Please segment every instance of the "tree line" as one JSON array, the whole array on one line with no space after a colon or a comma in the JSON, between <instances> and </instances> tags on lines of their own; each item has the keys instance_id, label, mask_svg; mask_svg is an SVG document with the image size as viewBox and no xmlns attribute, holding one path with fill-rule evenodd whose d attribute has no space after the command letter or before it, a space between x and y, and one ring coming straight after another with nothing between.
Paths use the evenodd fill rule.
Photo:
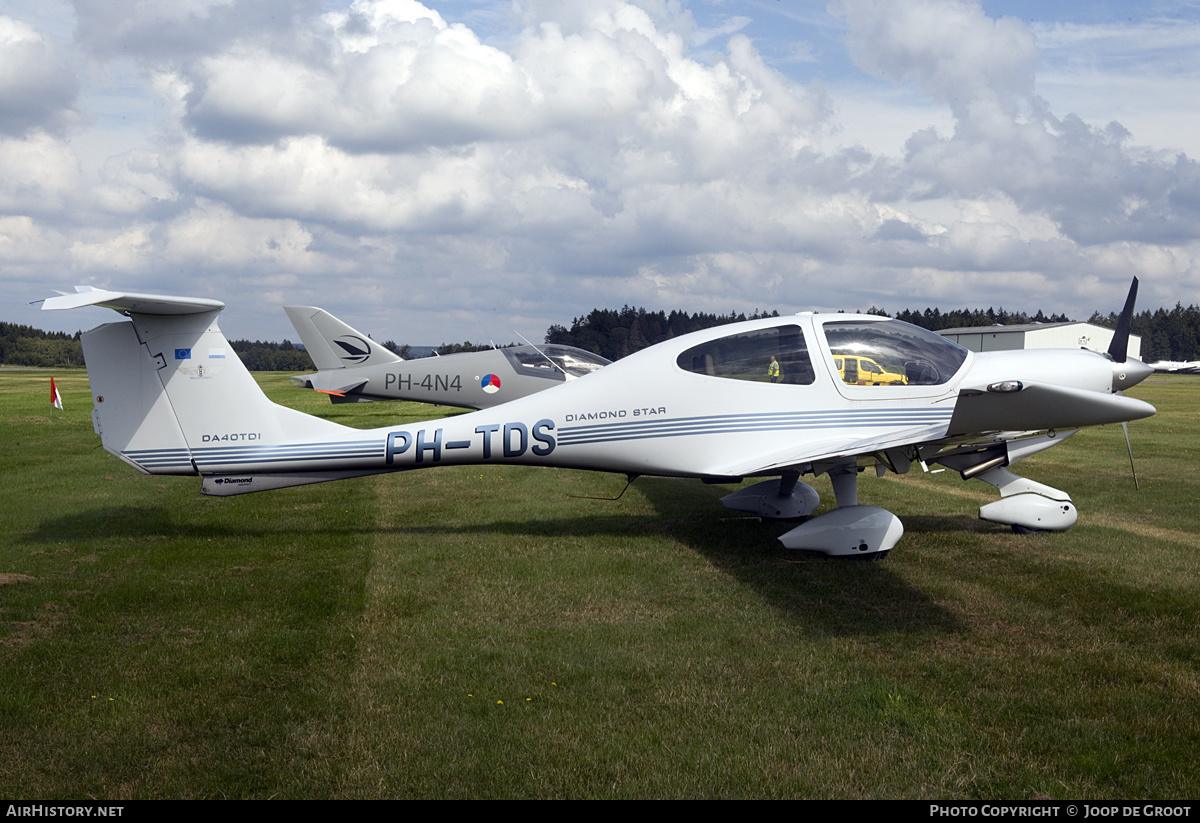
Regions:
<instances>
[{"instance_id":1,"label":"tree line","mask_svg":"<svg viewBox=\"0 0 1200 823\"><path fill-rule=\"evenodd\" d=\"M70 334L59 332L47 332L28 326L0 322L0 362L6 365L40 367L67 366L80 366L84 364L81 346L79 340L81 332Z\"/></svg>"},{"instance_id":2,"label":"tree line","mask_svg":"<svg viewBox=\"0 0 1200 823\"><path fill-rule=\"evenodd\" d=\"M1172 310L1160 308L1152 312L1146 311L1135 315L1131 324L1131 332L1142 337L1141 359L1146 362L1162 360L1200 360L1200 308L1192 304L1185 308L1178 302ZM1104 315L1096 312L1088 321L1095 324L1115 328L1119 314L1115 313Z\"/></svg>"},{"instance_id":3,"label":"tree line","mask_svg":"<svg viewBox=\"0 0 1200 823\"><path fill-rule=\"evenodd\" d=\"M725 314L653 311L626 305L620 309L597 309L574 319L570 327L554 324L546 331L545 342L577 346L615 361L645 347L691 332L744 320L779 316L776 311L732 312ZM1142 337L1141 358L1147 362L1162 360L1200 360L1200 307L1177 304L1172 310L1162 308L1135 314L1131 331ZM46 332L32 327L0 322L0 364L37 367L79 367L84 364L79 333ZM1029 314L996 309L943 311L931 307L923 310L905 309L894 314L895 318L936 332L951 328L1070 321L1065 315ZM250 371L311 371L315 368L307 352L287 340L279 342L236 340L230 344ZM407 359L432 355L431 347L399 345L389 339L383 345ZM436 351L440 354L486 349L492 346L467 343L442 344ZM1096 312L1087 322L1114 329L1118 313L1103 314ZM873 306L865 313L892 316L884 310Z\"/></svg>"},{"instance_id":4,"label":"tree line","mask_svg":"<svg viewBox=\"0 0 1200 823\"><path fill-rule=\"evenodd\" d=\"M739 321L779 316L777 312L761 312L756 309L750 316L732 312L727 315L719 315L708 313L691 313L675 310L668 313L661 310L654 312L626 305L620 310L594 309L587 315L575 318L569 329L561 325L552 325L546 333L545 342L551 344L564 344L587 350L611 360L616 360L654 344L691 332Z\"/></svg>"},{"instance_id":5,"label":"tree line","mask_svg":"<svg viewBox=\"0 0 1200 823\"><path fill-rule=\"evenodd\" d=\"M252 371L312 371L316 369L310 356L304 349L295 346L286 339L281 343L241 340L230 341L231 346L248 369Z\"/></svg>"},{"instance_id":6,"label":"tree line","mask_svg":"<svg viewBox=\"0 0 1200 823\"><path fill-rule=\"evenodd\" d=\"M59 367L83 367L84 360L80 338L82 333L48 332L29 326L0 322L0 363L5 365L48 368ZM307 352L286 340L281 343L241 340L233 340L230 345L248 369L262 371L312 371L315 367Z\"/></svg>"},{"instance_id":7,"label":"tree line","mask_svg":"<svg viewBox=\"0 0 1200 823\"><path fill-rule=\"evenodd\" d=\"M1002 307L998 309L977 310L965 309L942 312L935 308L922 311L909 309L898 312L894 318L933 331L941 331L945 329L999 325L1020 325L1040 323L1072 322L1066 315L1045 315L1040 309L1033 316L1022 312L1008 312ZM888 315L883 310L871 308L866 313ZM1115 327L1117 315L1114 315L1110 327Z\"/></svg>"},{"instance_id":8,"label":"tree line","mask_svg":"<svg viewBox=\"0 0 1200 823\"><path fill-rule=\"evenodd\" d=\"M743 314L718 315L673 311L668 314L626 306L619 310L596 310L575 319L569 329L560 325L551 326L546 335L546 342L577 346L614 360L646 347L688 332L742 320L778 316L777 312L755 312L748 317ZM1131 331L1142 338L1141 357L1144 361L1200 359L1200 307L1177 304L1173 310L1161 309L1134 314ZM1011 312L1001 308L951 310L943 312L935 308L920 310L906 309L891 315L886 310L873 306L864 313L890 317L933 331L967 327L1072 322L1065 314ZM1109 328L1116 328L1118 313L1102 314L1097 312L1087 322Z\"/></svg>"}]
</instances>

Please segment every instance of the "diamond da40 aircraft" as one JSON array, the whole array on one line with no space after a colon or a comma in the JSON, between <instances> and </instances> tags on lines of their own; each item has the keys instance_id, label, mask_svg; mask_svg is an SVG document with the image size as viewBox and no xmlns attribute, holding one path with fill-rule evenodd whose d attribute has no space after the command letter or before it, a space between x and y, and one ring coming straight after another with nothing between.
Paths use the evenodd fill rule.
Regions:
<instances>
[{"instance_id":1,"label":"diamond da40 aircraft","mask_svg":"<svg viewBox=\"0 0 1200 823\"><path fill-rule=\"evenodd\" d=\"M324 310L316 307L291 306L284 309L317 367L318 373L291 377L292 384L327 394L334 403L367 402L382 400L407 400L477 409L489 408L578 378L610 363L607 359L575 347L552 344L541 346L529 345L450 354L438 357L405 360Z\"/></svg>"},{"instance_id":2,"label":"diamond da40 aircraft","mask_svg":"<svg viewBox=\"0 0 1200 823\"><path fill-rule=\"evenodd\" d=\"M1108 354L1073 349L974 353L935 333L879 316L810 313L742 322L696 332L649 347L577 380L505 404L445 419L366 430L350 428L271 403L233 352L216 322L224 304L215 300L81 288L44 301L44 310L100 305L127 315L128 320L102 325L81 336L95 408L92 421L105 449L146 474L200 475L204 494L229 495L381 473L464 464L525 464L736 483L745 478L765 478L721 498L725 506L769 518L807 518L818 508L818 495L800 476L829 474L838 507L803 522L778 538L787 547L840 555L883 557L904 531L895 514L857 501L857 476L863 469L904 474L914 465L940 464L997 487L1001 499L980 508L980 517L1021 530L1064 530L1078 517L1068 493L1014 475L1010 464L1063 441L1079 427L1136 420L1156 413L1151 405L1120 393L1152 373L1146 365L1125 355L1137 284L1134 280ZM905 381L863 386L837 370L835 357L866 356Z\"/></svg>"}]
</instances>

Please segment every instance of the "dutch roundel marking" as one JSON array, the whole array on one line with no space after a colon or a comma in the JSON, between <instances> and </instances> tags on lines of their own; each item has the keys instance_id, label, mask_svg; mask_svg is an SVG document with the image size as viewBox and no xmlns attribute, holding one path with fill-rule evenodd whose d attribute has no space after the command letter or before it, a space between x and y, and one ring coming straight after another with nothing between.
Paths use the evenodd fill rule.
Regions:
<instances>
[{"instance_id":1,"label":"dutch roundel marking","mask_svg":"<svg viewBox=\"0 0 1200 823\"><path fill-rule=\"evenodd\" d=\"M481 387L484 392L488 394L492 394L498 391L501 385L501 381L497 374L486 374L481 381Z\"/></svg>"}]
</instances>

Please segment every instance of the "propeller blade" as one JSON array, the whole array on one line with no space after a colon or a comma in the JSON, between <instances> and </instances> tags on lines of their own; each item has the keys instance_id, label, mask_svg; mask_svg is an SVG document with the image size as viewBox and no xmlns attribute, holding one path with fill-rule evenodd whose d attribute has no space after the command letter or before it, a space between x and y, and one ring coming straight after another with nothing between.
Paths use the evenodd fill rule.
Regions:
<instances>
[{"instance_id":1,"label":"propeller blade","mask_svg":"<svg viewBox=\"0 0 1200 823\"><path fill-rule=\"evenodd\" d=\"M1134 276L1124 308L1119 318L1117 327L1107 353L1114 362L1123 363L1128 360L1128 341L1138 287L1138 278Z\"/></svg>"},{"instance_id":2,"label":"propeller blade","mask_svg":"<svg viewBox=\"0 0 1200 823\"><path fill-rule=\"evenodd\" d=\"M1140 486L1137 478L1129 433L1128 422L1122 422L1122 426L1124 431L1131 466L1131 470L1135 485L1135 490L1140 490Z\"/></svg>"}]
</instances>

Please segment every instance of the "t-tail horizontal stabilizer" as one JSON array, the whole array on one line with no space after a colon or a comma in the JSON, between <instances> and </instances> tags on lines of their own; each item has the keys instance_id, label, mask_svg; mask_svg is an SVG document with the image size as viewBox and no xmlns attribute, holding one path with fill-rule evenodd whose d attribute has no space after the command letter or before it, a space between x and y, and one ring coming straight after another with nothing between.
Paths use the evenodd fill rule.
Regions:
<instances>
[{"instance_id":1,"label":"t-tail horizontal stabilizer","mask_svg":"<svg viewBox=\"0 0 1200 823\"><path fill-rule=\"evenodd\" d=\"M222 301L203 298L168 296L115 291L79 285L74 293L60 292L60 296L43 300L43 310L62 310L96 305L112 309L123 314L168 315L184 315L199 314L223 309L225 305Z\"/></svg>"}]
</instances>

